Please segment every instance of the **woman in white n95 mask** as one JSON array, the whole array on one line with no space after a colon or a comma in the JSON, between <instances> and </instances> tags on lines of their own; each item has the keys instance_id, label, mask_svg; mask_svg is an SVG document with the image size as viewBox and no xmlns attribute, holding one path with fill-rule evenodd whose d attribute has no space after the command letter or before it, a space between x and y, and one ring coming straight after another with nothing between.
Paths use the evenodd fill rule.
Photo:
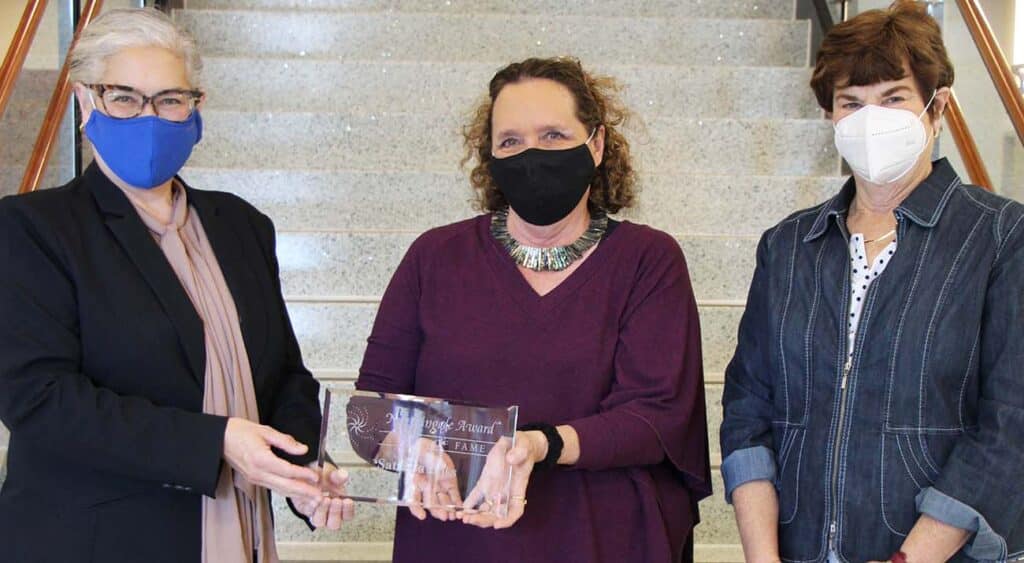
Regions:
<instances>
[{"instance_id":1,"label":"woman in white n95 mask","mask_svg":"<svg viewBox=\"0 0 1024 563\"><path fill-rule=\"evenodd\" d=\"M1024 553L1024 438L1024 381L1018 368L1024 352L1024 291L1024 206L962 182L947 160L930 160L954 77L938 26L919 3L901 0L886 10L871 10L835 27L823 41L810 86L835 127L835 145L854 173L838 194L822 205L795 213L765 233L759 245L756 268L733 359L726 371L721 435L725 494L734 505L747 561L1006 561Z\"/></svg>"}]
</instances>

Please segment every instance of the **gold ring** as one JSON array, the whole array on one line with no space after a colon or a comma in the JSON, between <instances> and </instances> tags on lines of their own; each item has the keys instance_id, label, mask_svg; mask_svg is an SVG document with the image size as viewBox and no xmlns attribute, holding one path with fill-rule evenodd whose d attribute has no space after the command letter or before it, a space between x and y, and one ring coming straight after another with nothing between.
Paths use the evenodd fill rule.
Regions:
<instances>
[{"instance_id":1,"label":"gold ring","mask_svg":"<svg viewBox=\"0 0 1024 563\"><path fill-rule=\"evenodd\" d=\"M528 503L527 499L523 496L512 496L509 500L516 501L521 501L524 506Z\"/></svg>"}]
</instances>

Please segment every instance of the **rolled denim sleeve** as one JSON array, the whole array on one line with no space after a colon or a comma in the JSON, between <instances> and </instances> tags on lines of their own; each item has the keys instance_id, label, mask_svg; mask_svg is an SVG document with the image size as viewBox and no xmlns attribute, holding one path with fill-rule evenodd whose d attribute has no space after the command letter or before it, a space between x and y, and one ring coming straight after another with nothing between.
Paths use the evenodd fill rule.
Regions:
<instances>
[{"instance_id":1,"label":"rolled denim sleeve","mask_svg":"<svg viewBox=\"0 0 1024 563\"><path fill-rule=\"evenodd\" d=\"M744 313L739 328L737 349L726 370L723 397L723 421L720 433L721 450L723 457L722 472L726 490L726 500L730 503L733 490L744 483L754 480L774 480L776 469L771 420L773 413L773 388L769 341L771 332L769 293L769 272L767 256L768 232L758 242L757 262Z\"/></svg>"},{"instance_id":2,"label":"rolled denim sleeve","mask_svg":"<svg viewBox=\"0 0 1024 563\"><path fill-rule=\"evenodd\" d=\"M922 511L944 521L943 516L953 519L958 513L937 507L967 506L978 515L963 520L978 531L971 546L986 556L997 549L988 546L998 538L1011 538L1020 531L1024 516L1024 435L1024 374L1024 282L1024 208L1015 203L1005 206L996 225L1001 227L996 258L989 277L979 337L978 396L972 428L958 439L933 485L937 492L924 494L920 501Z\"/></svg>"},{"instance_id":3,"label":"rolled denim sleeve","mask_svg":"<svg viewBox=\"0 0 1024 563\"><path fill-rule=\"evenodd\" d=\"M989 562L1005 561L1007 554L1007 545L1004 537L995 531L984 517L975 509L945 494L933 487L928 487L920 492L915 499L918 511L946 524L974 533L964 549L965 554L978 561Z\"/></svg>"},{"instance_id":4,"label":"rolled denim sleeve","mask_svg":"<svg viewBox=\"0 0 1024 563\"><path fill-rule=\"evenodd\" d=\"M723 460L721 469L725 486L726 501L731 504L733 491L741 485L751 481L764 480L774 482L776 475L776 465L773 451L762 445L735 451Z\"/></svg>"}]
</instances>

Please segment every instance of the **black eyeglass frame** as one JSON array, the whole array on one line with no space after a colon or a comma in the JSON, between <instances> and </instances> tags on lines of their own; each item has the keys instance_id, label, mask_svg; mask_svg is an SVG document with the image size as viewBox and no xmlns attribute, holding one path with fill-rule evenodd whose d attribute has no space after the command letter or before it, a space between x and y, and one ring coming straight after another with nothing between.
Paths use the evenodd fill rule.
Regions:
<instances>
[{"instance_id":1,"label":"black eyeglass frame","mask_svg":"<svg viewBox=\"0 0 1024 563\"><path fill-rule=\"evenodd\" d=\"M154 114L159 117L160 113L154 102L161 96L173 93L184 94L188 95L188 100L192 103L187 118L194 112L196 107L205 95L204 92L198 89L168 89L158 92L151 96L147 96L133 87L116 84L82 84L86 87L98 93L105 114L114 119L131 119L139 116L144 112L147 105L152 107ZM104 93L109 90L119 90L139 95L142 99L142 103L138 112L131 116L119 117L110 115L109 111L106 106L106 102L103 98Z\"/></svg>"}]
</instances>

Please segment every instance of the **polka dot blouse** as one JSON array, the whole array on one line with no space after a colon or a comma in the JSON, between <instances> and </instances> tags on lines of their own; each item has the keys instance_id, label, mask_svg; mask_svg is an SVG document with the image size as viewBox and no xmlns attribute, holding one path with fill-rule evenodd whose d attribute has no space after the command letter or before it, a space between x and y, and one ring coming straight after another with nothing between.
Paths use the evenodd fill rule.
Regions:
<instances>
[{"instance_id":1,"label":"polka dot blouse","mask_svg":"<svg viewBox=\"0 0 1024 563\"><path fill-rule=\"evenodd\" d=\"M851 295L848 319L848 352L847 361L852 360L856 333L867 292L874 280L881 275L893 257L897 247L897 240L895 239L878 254L873 264L868 264L863 234L852 234L849 245L851 260Z\"/></svg>"}]
</instances>

